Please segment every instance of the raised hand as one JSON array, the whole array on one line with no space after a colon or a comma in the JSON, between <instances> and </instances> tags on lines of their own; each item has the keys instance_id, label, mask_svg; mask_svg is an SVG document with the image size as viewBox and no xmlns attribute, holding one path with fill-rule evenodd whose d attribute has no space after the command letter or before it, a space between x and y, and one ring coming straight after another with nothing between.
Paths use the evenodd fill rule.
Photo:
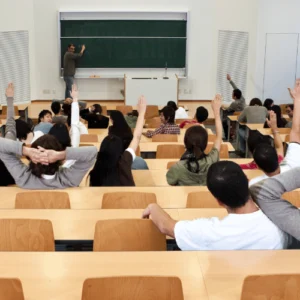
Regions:
<instances>
[{"instance_id":1,"label":"raised hand","mask_svg":"<svg viewBox=\"0 0 300 300\"><path fill-rule=\"evenodd\" d=\"M82 45L82 51L85 51L86 47L85 45Z\"/></svg>"},{"instance_id":2,"label":"raised hand","mask_svg":"<svg viewBox=\"0 0 300 300\"><path fill-rule=\"evenodd\" d=\"M6 96L7 98L14 97L14 87L13 83L9 83L7 88L6 91Z\"/></svg>"},{"instance_id":3,"label":"raised hand","mask_svg":"<svg viewBox=\"0 0 300 300\"><path fill-rule=\"evenodd\" d=\"M77 102L78 100L79 92L75 83L74 85L73 83L72 88L71 95L73 99L73 102Z\"/></svg>"},{"instance_id":4,"label":"raised hand","mask_svg":"<svg viewBox=\"0 0 300 300\"><path fill-rule=\"evenodd\" d=\"M297 81L293 90L290 88L288 88L291 98L295 101L300 101L300 82L298 85L298 81Z\"/></svg>"},{"instance_id":5,"label":"raised hand","mask_svg":"<svg viewBox=\"0 0 300 300\"><path fill-rule=\"evenodd\" d=\"M139 101L138 99L137 110L139 114L141 114L146 112L147 104L146 98L144 96L140 96Z\"/></svg>"},{"instance_id":6,"label":"raised hand","mask_svg":"<svg viewBox=\"0 0 300 300\"><path fill-rule=\"evenodd\" d=\"M227 75L227 80L230 81L231 81L231 77L228 73Z\"/></svg>"},{"instance_id":7,"label":"raised hand","mask_svg":"<svg viewBox=\"0 0 300 300\"><path fill-rule=\"evenodd\" d=\"M277 117L274 111L270 111L269 114L269 118L271 118L266 120L269 127L270 128L273 130L277 130Z\"/></svg>"},{"instance_id":8,"label":"raised hand","mask_svg":"<svg viewBox=\"0 0 300 300\"><path fill-rule=\"evenodd\" d=\"M220 94L216 94L215 98L214 99L213 101L212 99L211 105L214 112L220 111L220 109L222 105L222 96Z\"/></svg>"}]
</instances>

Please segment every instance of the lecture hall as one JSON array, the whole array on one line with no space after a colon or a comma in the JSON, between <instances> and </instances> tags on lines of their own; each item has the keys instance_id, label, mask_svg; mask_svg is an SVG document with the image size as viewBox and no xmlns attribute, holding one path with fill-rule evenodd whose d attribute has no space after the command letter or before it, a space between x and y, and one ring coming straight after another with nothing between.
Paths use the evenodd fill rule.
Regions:
<instances>
[{"instance_id":1,"label":"lecture hall","mask_svg":"<svg viewBox=\"0 0 300 300\"><path fill-rule=\"evenodd\" d=\"M253 300L300 300L300 109L300 2L295 0L210 0L99 1L93 0L1 0L0 23L0 300Z\"/></svg>"}]
</instances>

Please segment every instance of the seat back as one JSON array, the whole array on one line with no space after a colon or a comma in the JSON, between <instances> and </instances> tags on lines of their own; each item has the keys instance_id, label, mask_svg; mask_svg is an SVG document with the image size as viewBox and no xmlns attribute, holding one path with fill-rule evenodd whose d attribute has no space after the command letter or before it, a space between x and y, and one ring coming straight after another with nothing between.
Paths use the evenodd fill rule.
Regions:
<instances>
[{"instance_id":1,"label":"seat back","mask_svg":"<svg viewBox=\"0 0 300 300\"><path fill-rule=\"evenodd\" d=\"M39 251L54 251L54 236L53 231L52 224L49 220L25 219L0 219L0 251Z\"/></svg>"},{"instance_id":2,"label":"seat back","mask_svg":"<svg viewBox=\"0 0 300 300\"><path fill-rule=\"evenodd\" d=\"M156 158L159 159L180 159L183 154L184 154L185 150L185 146L183 145L169 145L165 144L167 145L158 145L157 148Z\"/></svg>"},{"instance_id":3,"label":"seat back","mask_svg":"<svg viewBox=\"0 0 300 300\"><path fill-rule=\"evenodd\" d=\"M241 300L251 300L264 299L269 300L274 299L298 300L300 293L300 274L280 274L276 275L263 275L249 276L245 278L243 285L242 291Z\"/></svg>"},{"instance_id":4,"label":"seat back","mask_svg":"<svg viewBox=\"0 0 300 300\"><path fill-rule=\"evenodd\" d=\"M122 276L120 277L116 277L96 278L86 279L83 285L82 296L82 300L96 300L100 299L105 300L139 300L143 299L152 300L183 300L183 293L181 281L179 278L175 277L149 276Z\"/></svg>"},{"instance_id":5,"label":"seat back","mask_svg":"<svg viewBox=\"0 0 300 300\"><path fill-rule=\"evenodd\" d=\"M186 208L221 208L221 207L213 196L209 191L201 191L197 192L192 192L188 194Z\"/></svg>"},{"instance_id":6,"label":"seat back","mask_svg":"<svg viewBox=\"0 0 300 300\"><path fill-rule=\"evenodd\" d=\"M178 142L178 135L174 134L157 134L152 137L152 142Z\"/></svg>"},{"instance_id":7,"label":"seat back","mask_svg":"<svg viewBox=\"0 0 300 300\"><path fill-rule=\"evenodd\" d=\"M102 209L145 209L149 204L157 202L155 193L132 192L114 192L112 193L106 193L103 195L102 204Z\"/></svg>"},{"instance_id":8,"label":"seat back","mask_svg":"<svg viewBox=\"0 0 300 300\"><path fill-rule=\"evenodd\" d=\"M95 230L94 243L93 251L166 251L166 239L165 235L161 234L157 227L153 224L152 220L136 219L121 219L117 220L102 220L97 222Z\"/></svg>"},{"instance_id":9,"label":"seat back","mask_svg":"<svg viewBox=\"0 0 300 300\"><path fill-rule=\"evenodd\" d=\"M126 105L122 105L120 106L116 106L116 110L121 112L123 115L127 115L128 113L132 113L133 109L133 107L131 106Z\"/></svg>"},{"instance_id":10,"label":"seat back","mask_svg":"<svg viewBox=\"0 0 300 300\"><path fill-rule=\"evenodd\" d=\"M21 281L19 279L5 278L0 278L0 300L24 300L24 297L22 285Z\"/></svg>"},{"instance_id":11,"label":"seat back","mask_svg":"<svg viewBox=\"0 0 300 300\"><path fill-rule=\"evenodd\" d=\"M99 142L98 137L98 135L94 134L84 134L80 135L80 141L81 143L88 142L97 143Z\"/></svg>"},{"instance_id":12,"label":"seat back","mask_svg":"<svg viewBox=\"0 0 300 300\"><path fill-rule=\"evenodd\" d=\"M61 192L49 191L45 192L39 191L34 191L32 192L22 192L16 194L15 205L15 209L70 209L70 203L69 194L65 192Z\"/></svg>"},{"instance_id":13,"label":"seat back","mask_svg":"<svg viewBox=\"0 0 300 300\"><path fill-rule=\"evenodd\" d=\"M161 121L160 117L155 117L153 118L147 119L146 118L145 123L147 127L148 128L156 128L160 127L161 123Z\"/></svg>"},{"instance_id":14,"label":"seat back","mask_svg":"<svg viewBox=\"0 0 300 300\"><path fill-rule=\"evenodd\" d=\"M148 105L146 109L145 118L146 119L155 118L153 117L158 117L159 115L159 110L157 105Z\"/></svg>"},{"instance_id":15,"label":"seat back","mask_svg":"<svg viewBox=\"0 0 300 300\"><path fill-rule=\"evenodd\" d=\"M101 104L102 110L102 115L107 116L108 115L107 111L107 107L106 106L102 106Z\"/></svg>"},{"instance_id":16,"label":"seat back","mask_svg":"<svg viewBox=\"0 0 300 300\"><path fill-rule=\"evenodd\" d=\"M7 106L2 106L2 115L5 115L6 117L7 113ZM15 116L19 116L19 113L18 106L14 106L14 112Z\"/></svg>"},{"instance_id":17,"label":"seat back","mask_svg":"<svg viewBox=\"0 0 300 300\"><path fill-rule=\"evenodd\" d=\"M220 151L219 155L221 159L225 159L229 158L229 156L228 145L224 143L222 145L221 143ZM213 144L208 144L206 149L205 152L207 154L212 150L213 146Z\"/></svg>"},{"instance_id":18,"label":"seat back","mask_svg":"<svg viewBox=\"0 0 300 300\"><path fill-rule=\"evenodd\" d=\"M184 127L184 129L188 129L194 126L201 126L201 125L196 123L192 123L190 124L186 124Z\"/></svg>"},{"instance_id":19,"label":"seat back","mask_svg":"<svg viewBox=\"0 0 300 300\"><path fill-rule=\"evenodd\" d=\"M189 121L191 119L187 118L183 118L185 119L176 119L175 122L178 126L179 125L183 122L185 121Z\"/></svg>"},{"instance_id":20,"label":"seat back","mask_svg":"<svg viewBox=\"0 0 300 300\"><path fill-rule=\"evenodd\" d=\"M285 143L291 142L290 141L290 134L287 134L285 137Z\"/></svg>"},{"instance_id":21,"label":"seat back","mask_svg":"<svg viewBox=\"0 0 300 300\"><path fill-rule=\"evenodd\" d=\"M282 198L288 201L294 205L295 206L299 208L300 208L300 191L297 190L293 190L295 191L288 192L284 194L283 194Z\"/></svg>"}]
</instances>

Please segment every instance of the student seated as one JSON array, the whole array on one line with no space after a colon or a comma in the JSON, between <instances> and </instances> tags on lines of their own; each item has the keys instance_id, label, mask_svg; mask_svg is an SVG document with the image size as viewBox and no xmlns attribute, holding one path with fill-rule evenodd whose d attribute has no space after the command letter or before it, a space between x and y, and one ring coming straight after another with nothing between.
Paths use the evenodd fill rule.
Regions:
<instances>
[{"instance_id":1,"label":"student seated","mask_svg":"<svg viewBox=\"0 0 300 300\"><path fill-rule=\"evenodd\" d=\"M64 104L71 105L73 101L73 99L71 98L64 98L66 99L62 100L53 99L52 102L58 102L62 105ZM80 109L81 110L86 109L87 103L82 101L78 101L78 102Z\"/></svg>"},{"instance_id":2,"label":"student seated","mask_svg":"<svg viewBox=\"0 0 300 300\"><path fill-rule=\"evenodd\" d=\"M36 141L39 137L43 136L45 134L41 131L32 131L32 130L28 124L28 123L19 119L17 119L16 121L15 119L16 133L16 139L20 141L27 145L29 145Z\"/></svg>"},{"instance_id":3,"label":"student seated","mask_svg":"<svg viewBox=\"0 0 300 300\"><path fill-rule=\"evenodd\" d=\"M285 158L279 166L278 160L278 156L275 149L271 145L262 144L258 145L255 149L253 155L254 160L257 165L265 174L261 176L254 178L250 181L249 185L252 185L269 177L272 177L279 174L300 166L300 103L300 86L296 86L292 92L294 96L294 119L290 135L290 141ZM277 144L280 139L281 143L282 143L279 132L273 129L274 140L278 139ZM271 118L272 116L271 112L270 114Z\"/></svg>"},{"instance_id":4,"label":"student seated","mask_svg":"<svg viewBox=\"0 0 300 300\"><path fill-rule=\"evenodd\" d=\"M170 185L191 186L206 185L206 179L208 170L211 165L219 160L219 153L222 141L222 126L220 116L220 108L222 99L220 95L216 95L215 99L211 102L215 117L216 135L216 139L212 150L206 156L205 152L208 142L208 135L206 130L201 126L193 126L188 129L185 134L184 141L186 152L182 157L181 160L171 167L166 176L168 184Z\"/></svg>"},{"instance_id":5,"label":"student seated","mask_svg":"<svg viewBox=\"0 0 300 300\"><path fill-rule=\"evenodd\" d=\"M62 113L61 105L60 102L56 101L57 102L52 102L51 107L51 109L54 115L52 119L52 123L66 123L68 117Z\"/></svg>"},{"instance_id":6,"label":"student seated","mask_svg":"<svg viewBox=\"0 0 300 300\"><path fill-rule=\"evenodd\" d=\"M65 151L55 137L47 134L40 137L28 147L22 142L16 141L16 131L13 106L13 98L8 96L8 113L7 117L5 138L0 138L0 156L2 161L19 187L27 189L61 189L69 187L79 186L86 173L94 164L97 153L97 147L66 148ZM70 168L59 168L64 160L77 160ZM19 157L26 156L30 161L29 166L23 163ZM9 92L9 95L14 94Z\"/></svg>"},{"instance_id":7,"label":"student seated","mask_svg":"<svg viewBox=\"0 0 300 300\"><path fill-rule=\"evenodd\" d=\"M255 204L249 195L248 180L246 176L240 167L236 163L228 161L214 163L210 168L207 175L207 187L220 205L227 210L228 216L222 219L216 218L202 218L190 221L175 221L162 209L156 204L150 204L143 213L144 218L151 218L154 223L162 233L176 239L177 244L181 250L197 251L204 250L261 250L282 249L287 248L290 244L291 240L287 234L282 231L275 225L268 218Z\"/></svg>"},{"instance_id":8,"label":"student seated","mask_svg":"<svg viewBox=\"0 0 300 300\"><path fill-rule=\"evenodd\" d=\"M286 125L285 128L292 128L293 114L294 109L294 105L292 104L290 104L286 106L286 112L288 115L290 119Z\"/></svg>"},{"instance_id":9,"label":"student seated","mask_svg":"<svg viewBox=\"0 0 300 300\"><path fill-rule=\"evenodd\" d=\"M240 91L232 80L230 75L228 73L227 75L227 79L233 88L234 89L232 95L233 102L228 106L224 105L222 105L223 111L223 127L226 140L228 137L228 130L227 115L231 115L235 112L243 111L246 105L245 99L242 94L241 89Z\"/></svg>"},{"instance_id":10,"label":"student seated","mask_svg":"<svg viewBox=\"0 0 300 300\"><path fill-rule=\"evenodd\" d=\"M251 131L249 135L247 143L248 143L248 145L249 153L253 155L255 149L258 145L262 144L266 144L270 146L272 146L271 137L262 135L257 131ZM275 126L272 129L273 132L275 132L274 137L275 149L277 153L278 158L278 162L279 164L283 161L284 157L284 150L282 141L280 138L280 134L279 136L276 132L277 128L276 121L274 122ZM260 169L257 165L254 160L252 162L245 164L240 164L240 167L244 170L251 170ZM275 117L276 119L276 116L274 112L272 112ZM272 121L272 116L271 119Z\"/></svg>"},{"instance_id":11,"label":"student seated","mask_svg":"<svg viewBox=\"0 0 300 300\"><path fill-rule=\"evenodd\" d=\"M253 98L250 102L249 106L245 108L241 114L238 119L238 122L242 123L253 124L260 124L258 123L264 124L265 121L268 116L268 112L267 110L262 104L261 100L257 98ZM246 153L246 143L245 138L246 134L246 130L245 126L241 125L239 128L239 148L242 153Z\"/></svg>"},{"instance_id":12,"label":"student seated","mask_svg":"<svg viewBox=\"0 0 300 300\"><path fill-rule=\"evenodd\" d=\"M162 122L161 126L154 131L149 130L145 133L142 134L146 136L146 137L150 138L158 134L180 134L180 130L179 126L175 124L175 112L173 108L169 106L165 106L162 110L160 114L161 124Z\"/></svg>"},{"instance_id":13,"label":"student seated","mask_svg":"<svg viewBox=\"0 0 300 300\"><path fill-rule=\"evenodd\" d=\"M207 119L209 114L208 115L208 111L205 107L201 106L197 108L195 116L193 120L187 120L182 122L179 126L180 128L184 128L186 125L191 124L198 124L204 126L203 122L204 123Z\"/></svg>"},{"instance_id":14,"label":"student seated","mask_svg":"<svg viewBox=\"0 0 300 300\"><path fill-rule=\"evenodd\" d=\"M128 113L128 115L124 116L125 119L129 127L133 129L134 128L136 127L137 117L138 119L138 112L136 111L131 112L133 113Z\"/></svg>"},{"instance_id":15,"label":"student seated","mask_svg":"<svg viewBox=\"0 0 300 300\"><path fill-rule=\"evenodd\" d=\"M300 210L289 202L282 198L283 194L300 188L300 168L298 167L276 176L262 181L250 187L251 195L253 199L272 222L278 226L282 230L294 238L298 241L297 247L299 250L300 232Z\"/></svg>"},{"instance_id":16,"label":"student seated","mask_svg":"<svg viewBox=\"0 0 300 300\"><path fill-rule=\"evenodd\" d=\"M44 134L48 134L52 126L52 113L48 110L42 110L39 115L38 118L38 126L37 124L34 128L34 131L40 131L44 133Z\"/></svg>"},{"instance_id":17,"label":"student seated","mask_svg":"<svg viewBox=\"0 0 300 300\"><path fill-rule=\"evenodd\" d=\"M125 151L129 146L133 138L133 134L131 129L128 125L123 115L120 111L112 111L110 115L112 126L110 126L108 131L109 135L114 135L122 139L123 145L123 150ZM147 164L143 158L138 156L137 155L132 164L132 169L135 170L147 170L148 168Z\"/></svg>"},{"instance_id":18,"label":"student seated","mask_svg":"<svg viewBox=\"0 0 300 300\"><path fill-rule=\"evenodd\" d=\"M270 111L271 109L274 105L274 101L272 99L268 98L264 101L264 107L268 110L266 111Z\"/></svg>"},{"instance_id":19,"label":"student seated","mask_svg":"<svg viewBox=\"0 0 300 300\"><path fill-rule=\"evenodd\" d=\"M175 112L175 120L179 119L183 119L188 118L188 115L186 111L183 107L178 107L176 103L173 101L169 101L167 104L167 106L169 106L173 108Z\"/></svg>"},{"instance_id":20,"label":"student seated","mask_svg":"<svg viewBox=\"0 0 300 300\"><path fill-rule=\"evenodd\" d=\"M87 109L82 110L80 111L80 115L84 120L88 121L88 128L107 128L109 123L109 118L105 116L102 115L102 109L101 105L97 104L95 104L93 105Z\"/></svg>"},{"instance_id":21,"label":"student seated","mask_svg":"<svg viewBox=\"0 0 300 300\"><path fill-rule=\"evenodd\" d=\"M271 111L272 111L276 114L277 120L277 127L279 128L283 128L287 125L287 121L283 118L282 117L281 109L280 106L276 105L274 105L271 107ZM269 128L269 127L267 122L265 122L264 128Z\"/></svg>"},{"instance_id":22,"label":"student seated","mask_svg":"<svg viewBox=\"0 0 300 300\"><path fill-rule=\"evenodd\" d=\"M133 176L131 171L132 163L136 157L135 153L138 147L141 137L143 128L144 118L146 110L146 99L142 96L139 100L137 108L139 115L133 137L128 148L124 152L123 140L118 136L110 134L104 139L101 145L94 168L90 173L90 186L135 186Z\"/></svg>"}]
</instances>

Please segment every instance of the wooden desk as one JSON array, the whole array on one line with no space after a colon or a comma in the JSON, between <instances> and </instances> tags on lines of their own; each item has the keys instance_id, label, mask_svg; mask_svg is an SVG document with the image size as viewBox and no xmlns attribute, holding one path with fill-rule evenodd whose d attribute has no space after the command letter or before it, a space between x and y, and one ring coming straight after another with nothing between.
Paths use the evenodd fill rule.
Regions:
<instances>
[{"instance_id":1,"label":"wooden desk","mask_svg":"<svg viewBox=\"0 0 300 300\"><path fill-rule=\"evenodd\" d=\"M243 282L246 277L250 275L269 274L296 274L300 273L300 251L294 251L291 250L287 251L225 251L197 252L208 295L210 300L240 300Z\"/></svg>"},{"instance_id":2,"label":"wooden desk","mask_svg":"<svg viewBox=\"0 0 300 300\"><path fill-rule=\"evenodd\" d=\"M238 146L238 132L239 124L238 120L239 116L237 115L231 115L227 116L228 133L228 137L227 140L229 143L230 138L231 122L235 123L236 129L236 134L237 148Z\"/></svg>"},{"instance_id":3,"label":"wooden desk","mask_svg":"<svg viewBox=\"0 0 300 300\"><path fill-rule=\"evenodd\" d=\"M102 143L103 139L108 135L108 130L106 129L88 129L89 134L97 134L98 136L98 142L101 143ZM180 133L178 136L178 142L183 143L186 130L185 129L181 129ZM151 142L152 142L152 138L147 138L146 136L142 135L140 143ZM207 131L209 135L213 135L213 134L212 130L208 128ZM144 129L143 131L144 133L148 131L149 130L155 130L155 128L151 129Z\"/></svg>"},{"instance_id":4,"label":"wooden desk","mask_svg":"<svg viewBox=\"0 0 300 300\"><path fill-rule=\"evenodd\" d=\"M145 160L150 170L166 170L169 162L176 162L179 160L173 159L147 159ZM228 161L232 161L238 164L245 164L249 163L253 161L253 159L220 159L223 160Z\"/></svg>"},{"instance_id":5,"label":"wooden desk","mask_svg":"<svg viewBox=\"0 0 300 300\"><path fill-rule=\"evenodd\" d=\"M27 122L28 118L28 109L31 103L31 102L29 103L19 104L15 104L13 105L18 107L19 114L20 112L24 112L25 121ZM4 109L3 108L3 106L8 106L6 105L0 105L0 110ZM19 119L19 116L18 117Z\"/></svg>"},{"instance_id":6,"label":"wooden desk","mask_svg":"<svg viewBox=\"0 0 300 300\"><path fill-rule=\"evenodd\" d=\"M71 188L63 190L63 192L68 192L72 209L101 209L103 194L117 192L136 192L155 193L158 204L164 208L186 208L186 201L189 193L202 191L209 193L207 187L199 187L195 186L185 187L176 187L166 186L164 187L93 187L89 187ZM0 194L5 196L1 198L0 205L0 209L14 209L16 194L22 192L32 192L29 190L24 190L17 187L0 187Z\"/></svg>"},{"instance_id":7,"label":"wooden desk","mask_svg":"<svg viewBox=\"0 0 300 300\"><path fill-rule=\"evenodd\" d=\"M176 144L181 145L184 143L182 142L144 142L139 144L140 150L140 152L149 152L156 153L157 151L157 146L160 145L171 144L169 145ZM99 151L101 143L84 142L79 144L84 145L92 145L96 147ZM235 150L232 144L227 142L225 143L223 143L228 145L228 151L230 152L234 152ZM214 143L209 142L208 144L212 144Z\"/></svg>"},{"instance_id":8,"label":"wooden desk","mask_svg":"<svg viewBox=\"0 0 300 300\"><path fill-rule=\"evenodd\" d=\"M6 219L10 218L21 219L43 219L50 220L52 223L55 240L93 240L94 238L95 226L98 220L123 219L141 219L142 215L143 209L134 209L92 210L36 210L14 209L12 210L0 210L0 219ZM222 208L218 208L214 209L166 209L166 211L174 220L192 220L198 218L205 218L218 217L222 218L227 215L227 211Z\"/></svg>"},{"instance_id":9,"label":"wooden desk","mask_svg":"<svg viewBox=\"0 0 300 300\"><path fill-rule=\"evenodd\" d=\"M58 252L54 253L32 253L0 252L1 261L0 270L2 277L17 278L21 279L26 300L54 299L59 300L81 300L83 281L88 278L115 276L176 276L181 279L185 300L193 300L197 299L206 300L240 300L243 282L248 275L269 274L295 274L300 273L300 250L295 250L283 251L209 251L187 252L123 252L65 253Z\"/></svg>"},{"instance_id":10,"label":"wooden desk","mask_svg":"<svg viewBox=\"0 0 300 300\"><path fill-rule=\"evenodd\" d=\"M134 170L132 171L135 183L137 187L144 186L168 186L168 184L166 178L166 173L169 171L166 169L162 170ZM249 180L262 175L265 174L260 170L244 170L244 172Z\"/></svg>"},{"instance_id":11,"label":"wooden desk","mask_svg":"<svg viewBox=\"0 0 300 300\"><path fill-rule=\"evenodd\" d=\"M266 135L269 136L274 139L274 137L270 128L262 128L258 129L258 132L262 134L262 135ZM290 135L288 134L280 134L281 140L284 142L286 138L287 135Z\"/></svg>"},{"instance_id":12,"label":"wooden desk","mask_svg":"<svg viewBox=\"0 0 300 300\"><path fill-rule=\"evenodd\" d=\"M54 253L34 253L0 252L1 263L0 267L1 277L18 278L22 281L25 298L25 300L81 300L83 282L88 278L119 276L175 276L181 278L183 290L185 300L193 300L197 299L208 300L203 277L196 252L123 252L67 253L58 252Z\"/></svg>"},{"instance_id":13,"label":"wooden desk","mask_svg":"<svg viewBox=\"0 0 300 300\"><path fill-rule=\"evenodd\" d=\"M182 145L184 143L176 142L168 142L170 143L164 142L151 142L147 143L140 143L140 151L143 152L156 152L157 150L157 146L160 145L171 144L169 145L176 144L180 144ZM225 142L227 143L223 143L228 145L228 151L230 152L234 152L235 150L231 143ZM207 143L210 144L214 144L212 143Z\"/></svg>"}]
</instances>

